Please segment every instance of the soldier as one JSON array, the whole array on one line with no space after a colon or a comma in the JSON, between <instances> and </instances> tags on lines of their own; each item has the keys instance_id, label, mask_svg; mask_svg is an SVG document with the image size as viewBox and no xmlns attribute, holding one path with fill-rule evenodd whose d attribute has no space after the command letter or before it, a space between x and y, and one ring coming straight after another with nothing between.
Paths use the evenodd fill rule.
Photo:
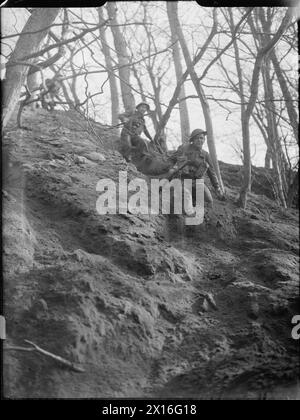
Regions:
<instances>
[{"instance_id":1,"label":"soldier","mask_svg":"<svg viewBox=\"0 0 300 420\"><path fill-rule=\"evenodd\" d=\"M121 132L121 152L127 162L131 161L132 153L134 149L135 149L142 153L144 152L148 152L148 142L139 136L144 133L148 139L152 142L152 138L147 129L145 122L144 116L146 112L149 112L150 108L147 103L142 102L136 106L136 110L133 112L126 112L119 115L119 118L124 124L123 128Z\"/></svg>"},{"instance_id":2,"label":"soldier","mask_svg":"<svg viewBox=\"0 0 300 420\"><path fill-rule=\"evenodd\" d=\"M205 142L205 137L207 132L201 129L195 129L191 134L189 138L189 143L186 145L181 145L173 156L172 159L175 164L169 171L168 175L171 177L178 172L179 177L182 179L202 179L207 171L207 173L219 199L224 200L225 197L221 190L218 180L208 153L202 149ZM204 184L204 200L212 207L213 201L211 193L208 187Z\"/></svg>"},{"instance_id":3,"label":"soldier","mask_svg":"<svg viewBox=\"0 0 300 420\"><path fill-rule=\"evenodd\" d=\"M61 89L61 84L57 78L53 77L52 79L47 78L45 81L45 85L41 84L40 87L40 92L39 99L41 102L42 108L47 109L45 110L51 111L53 110L55 106L55 101L53 100L57 99L60 100L59 95L59 93Z\"/></svg>"},{"instance_id":4,"label":"soldier","mask_svg":"<svg viewBox=\"0 0 300 420\"><path fill-rule=\"evenodd\" d=\"M41 104L42 108L47 109L45 110L52 111L55 107L55 99L60 100L59 93L61 88L61 84L58 78L54 77L51 79L47 78L44 83L39 86L39 89L34 89L31 93L26 83L25 88L26 91L24 99L20 101L20 104L17 116L17 124L21 129L21 116L23 108L27 105L34 103L36 104L36 108L39 108L39 101ZM32 95L32 93L38 90L40 90L39 94Z\"/></svg>"}]
</instances>

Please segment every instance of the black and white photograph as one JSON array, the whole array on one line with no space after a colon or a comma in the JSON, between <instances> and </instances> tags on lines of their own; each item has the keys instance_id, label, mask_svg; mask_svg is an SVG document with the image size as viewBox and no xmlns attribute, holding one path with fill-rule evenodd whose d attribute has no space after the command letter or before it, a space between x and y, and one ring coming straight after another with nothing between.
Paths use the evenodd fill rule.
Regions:
<instances>
[{"instance_id":1,"label":"black and white photograph","mask_svg":"<svg viewBox=\"0 0 300 420\"><path fill-rule=\"evenodd\" d=\"M299 158L298 25L300 6L297 1L231 6L225 2L177 1L114 1L66 4L54 1L51 7L26 7L26 1L1 2L2 230L2 285L0 325L2 352L1 399L90 399L110 401L99 414L133 418L139 414L199 416L198 400L300 400L299 360L300 328L299 288ZM148 403L138 410L134 400Z\"/></svg>"}]
</instances>

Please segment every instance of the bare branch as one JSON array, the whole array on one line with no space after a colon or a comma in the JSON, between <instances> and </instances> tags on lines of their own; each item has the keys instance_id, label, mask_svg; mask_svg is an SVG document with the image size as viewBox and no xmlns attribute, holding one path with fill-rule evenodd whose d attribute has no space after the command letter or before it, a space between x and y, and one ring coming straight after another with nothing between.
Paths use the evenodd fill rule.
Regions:
<instances>
[{"instance_id":1,"label":"bare branch","mask_svg":"<svg viewBox=\"0 0 300 420\"><path fill-rule=\"evenodd\" d=\"M245 19L249 16L253 9L254 8L249 8L249 9L240 20L236 26L233 32L231 41L223 48L209 64L204 71L198 80L199 80L199 82L205 77L208 71L211 67L222 55L233 43L236 37L238 31L241 25Z\"/></svg>"},{"instance_id":2,"label":"bare branch","mask_svg":"<svg viewBox=\"0 0 300 420\"><path fill-rule=\"evenodd\" d=\"M52 45L37 52L27 56L21 58L21 60L26 60L41 56L42 55L51 50L60 46L68 44L82 38L88 33L92 32L107 24L108 20L110 19L106 20L106 21L91 28L84 30L79 34L69 39L60 42L54 45Z\"/></svg>"}]
</instances>

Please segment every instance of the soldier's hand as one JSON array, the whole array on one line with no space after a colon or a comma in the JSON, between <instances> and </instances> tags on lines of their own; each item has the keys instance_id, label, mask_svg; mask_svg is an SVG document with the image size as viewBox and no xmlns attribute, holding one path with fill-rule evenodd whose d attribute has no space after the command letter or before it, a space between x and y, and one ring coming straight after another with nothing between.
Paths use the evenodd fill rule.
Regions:
<instances>
[{"instance_id":1,"label":"soldier's hand","mask_svg":"<svg viewBox=\"0 0 300 420\"><path fill-rule=\"evenodd\" d=\"M168 171L168 172L164 174L163 178L170 179L171 179L173 175L176 171L176 169L172 168Z\"/></svg>"},{"instance_id":2,"label":"soldier's hand","mask_svg":"<svg viewBox=\"0 0 300 420\"><path fill-rule=\"evenodd\" d=\"M222 201L225 201L226 199L225 193L222 192L220 188L219 187L216 191L217 198Z\"/></svg>"},{"instance_id":3,"label":"soldier's hand","mask_svg":"<svg viewBox=\"0 0 300 420\"><path fill-rule=\"evenodd\" d=\"M121 114L119 114L118 118L120 119L122 123L124 123L128 121L128 118Z\"/></svg>"}]
</instances>

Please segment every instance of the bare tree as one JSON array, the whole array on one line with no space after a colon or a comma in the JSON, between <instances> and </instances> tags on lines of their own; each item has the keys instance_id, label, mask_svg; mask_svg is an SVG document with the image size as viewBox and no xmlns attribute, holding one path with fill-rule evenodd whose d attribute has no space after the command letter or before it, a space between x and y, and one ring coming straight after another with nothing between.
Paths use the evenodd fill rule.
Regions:
<instances>
[{"instance_id":1,"label":"bare tree","mask_svg":"<svg viewBox=\"0 0 300 420\"><path fill-rule=\"evenodd\" d=\"M292 98L287 86L283 71L280 66L274 49L266 59L262 70L265 93L265 109L269 134L269 142L276 182L276 186L281 204L285 207L292 202L293 181L292 178L293 169L290 161L285 140L283 138L284 152L279 132L279 128L274 90L271 75L271 64L272 62L283 96L284 103L296 141L298 140L298 134L295 126L297 122L296 112L293 106ZM261 38L269 39L269 35L273 18L269 9L267 9L265 14L263 9L259 9L259 17L263 30L263 34ZM292 112L288 109L292 107Z\"/></svg>"},{"instance_id":2,"label":"bare tree","mask_svg":"<svg viewBox=\"0 0 300 420\"><path fill-rule=\"evenodd\" d=\"M9 71L6 71L6 75L3 92L3 103L2 126L5 127L10 119L19 99L21 89L26 80L27 75L30 67L28 64L32 64L32 59L27 59L26 62L20 60L25 54L33 54L37 52L41 42L45 37L49 30L49 25L51 25L59 13L60 8L35 8L24 27L15 46L14 50L7 64L7 69L9 66Z\"/></svg>"},{"instance_id":3,"label":"bare tree","mask_svg":"<svg viewBox=\"0 0 300 420\"><path fill-rule=\"evenodd\" d=\"M174 7L172 2L167 2L167 11L171 33L172 49L174 64L175 71L177 83L179 83L183 75L183 71L181 62L180 51L178 40L177 30L176 23L174 19L174 13L173 8L177 6L177 2ZM188 113L187 102L183 99L186 97L184 85L182 85L180 90L179 97L179 109L181 132L181 137L183 143L187 142L189 137L190 131L189 117Z\"/></svg>"},{"instance_id":4,"label":"bare tree","mask_svg":"<svg viewBox=\"0 0 300 420\"><path fill-rule=\"evenodd\" d=\"M239 48L238 47L237 41L235 38L233 42L235 57L235 62L238 80L238 90L241 101L241 121L244 121L246 112L245 97L244 89L243 74L242 68L240 60ZM235 27L233 15L232 10L231 8L228 8L229 16L230 29L232 37L234 37L234 27ZM242 124L242 134L243 138L246 135L245 130L245 125Z\"/></svg>"},{"instance_id":5,"label":"bare tree","mask_svg":"<svg viewBox=\"0 0 300 420\"><path fill-rule=\"evenodd\" d=\"M118 125L119 103L119 96L118 91L117 80L115 75L113 71L113 64L109 46L107 42L106 35L106 28L103 26L99 28L100 38L106 66L108 70L108 78L110 87L111 105L111 109L112 125ZM106 21L104 19L103 7L99 7L98 9L99 23Z\"/></svg>"},{"instance_id":6,"label":"bare tree","mask_svg":"<svg viewBox=\"0 0 300 420\"><path fill-rule=\"evenodd\" d=\"M241 207L245 208L247 204L247 196L251 188L251 159L250 136L249 122L254 109L258 93L259 79L263 60L276 44L284 32L291 21L292 17L291 11L288 9L280 25L272 39L259 49L256 58L254 65L251 82L250 89L251 94L245 111L244 118L242 121L244 165L244 175L238 203ZM251 23L251 16L250 21Z\"/></svg>"},{"instance_id":7,"label":"bare tree","mask_svg":"<svg viewBox=\"0 0 300 420\"><path fill-rule=\"evenodd\" d=\"M252 116L261 133L264 140L267 148L265 156L265 161L264 165L265 169L271 169L272 157L271 145L269 139L268 131L268 127L265 120L265 114L266 113L262 114L261 109L263 107L262 103L260 107L256 103Z\"/></svg>"},{"instance_id":8,"label":"bare tree","mask_svg":"<svg viewBox=\"0 0 300 420\"><path fill-rule=\"evenodd\" d=\"M214 9L213 14L213 24L209 35L205 41L203 45L193 59L191 64L187 66L185 71L179 81L178 81L168 105L160 121L158 129L156 132L155 139L158 139L168 122L171 115L172 111L179 101L178 98L183 84L186 80L189 74L189 68L196 65L202 58L207 50L207 49L217 32L217 28L216 9Z\"/></svg>"},{"instance_id":9,"label":"bare tree","mask_svg":"<svg viewBox=\"0 0 300 420\"><path fill-rule=\"evenodd\" d=\"M284 177L285 169L282 164L283 154L281 148L277 124L276 121L275 114L272 109L275 107L274 100L274 95L273 88L270 76L270 64L267 56L266 58L265 63L262 69L262 73L264 85L265 98L266 104L270 107L266 109L266 113L269 139L268 138L269 148L271 154L274 172L275 172L276 182L278 194L281 204L286 208L286 200L285 198L283 181Z\"/></svg>"},{"instance_id":10,"label":"bare tree","mask_svg":"<svg viewBox=\"0 0 300 420\"><path fill-rule=\"evenodd\" d=\"M131 87L130 80L130 61L128 53L126 46L126 42L120 29L117 19L116 15L117 11L116 2L111 1L106 4L109 18L112 24L111 29L113 34L114 40L115 49L117 53L119 66L119 74L121 89L122 98L125 111L132 111L135 107L135 102Z\"/></svg>"},{"instance_id":11,"label":"bare tree","mask_svg":"<svg viewBox=\"0 0 300 420\"><path fill-rule=\"evenodd\" d=\"M174 2L170 2L170 6L169 11L171 17L177 30L177 34L188 70L195 88L198 96L200 100L203 112L206 125L208 144L208 146L213 165L217 175L221 189L224 191L224 188L219 167L216 150L213 130L213 126L211 117L209 104L202 87L198 80L198 77L196 72L186 43L184 37L178 17L178 1Z\"/></svg>"},{"instance_id":12,"label":"bare tree","mask_svg":"<svg viewBox=\"0 0 300 420\"><path fill-rule=\"evenodd\" d=\"M289 117L291 126L293 130L294 136L299 144L298 127L298 117L296 109L294 105L292 96L288 87L286 78L278 60L275 48L270 51L269 57L272 62L278 81L280 85L283 97L285 100L287 112ZM260 19L265 36L266 40L270 42L270 31L271 27L272 19L267 19L264 13L260 13Z\"/></svg>"},{"instance_id":13,"label":"bare tree","mask_svg":"<svg viewBox=\"0 0 300 420\"><path fill-rule=\"evenodd\" d=\"M42 72L42 70L49 67L50 68L59 60L64 56L66 50L65 46L61 45L58 48L58 52L52 55L48 52L48 58L37 62L32 66L30 68L27 75L27 80L26 84L29 93L34 93L39 90L40 84L38 77L38 72ZM61 40L65 38L65 35L67 27L63 29L62 37L61 39L56 37L56 40L59 44ZM33 102L28 106L35 107L35 101L31 101ZM32 99L33 95L29 98ZM50 34L51 31L49 31L49 36ZM64 9L65 13L66 15L66 11ZM49 37L48 36L50 42L50 36Z\"/></svg>"}]
</instances>

